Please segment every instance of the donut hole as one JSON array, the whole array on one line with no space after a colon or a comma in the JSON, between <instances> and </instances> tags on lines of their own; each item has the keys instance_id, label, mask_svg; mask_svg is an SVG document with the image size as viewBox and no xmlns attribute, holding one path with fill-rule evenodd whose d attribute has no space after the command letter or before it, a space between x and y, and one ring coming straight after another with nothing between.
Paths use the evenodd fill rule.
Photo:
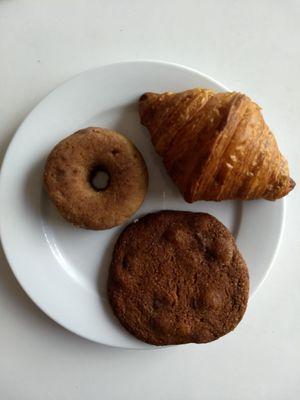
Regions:
<instances>
[{"instance_id":1,"label":"donut hole","mask_svg":"<svg viewBox=\"0 0 300 400\"><path fill-rule=\"evenodd\" d=\"M89 177L89 181L92 187L95 191L104 191L109 186L110 180L110 176L106 169L100 166L96 166L98 167L93 168L91 172Z\"/></svg>"}]
</instances>

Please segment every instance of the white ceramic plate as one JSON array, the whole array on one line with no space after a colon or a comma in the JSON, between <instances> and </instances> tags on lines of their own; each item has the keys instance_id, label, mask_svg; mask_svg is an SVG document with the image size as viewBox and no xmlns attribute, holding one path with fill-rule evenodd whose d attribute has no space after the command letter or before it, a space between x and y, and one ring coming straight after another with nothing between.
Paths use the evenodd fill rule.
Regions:
<instances>
[{"instance_id":1,"label":"white ceramic plate","mask_svg":"<svg viewBox=\"0 0 300 400\"><path fill-rule=\"evenodd\" d=\"M249 267L252 294L263 280L272 262L279 242L284 216L284 202L252 201L248 202L226 201L218 203L210 202L197 202L191 205L184 202L177 189L166 174L160 158L156 155L147 132L140 124L137 106L139 96L147 91L178 91L199 86L224 91L225 87L212 79L196 71L175 64L147 61L139 61L109 65L85 72L71 79L56 89L37 105L21 125L10 144L2 167L1 180L1 234L4 250L15 275L32 300L48 315L66 328L84 337L100 343L127 348L147 348L151 347L137 340L123 329L112 314L106 296L106 279L114 243L123 226L103 231L89 231L76 228L62 219L42 189L42 176L44 163L48 153L57 142L78 129L90 126L109 127L127 135L137 146L146 160L150 177L149 192L142 207L132 219L149 212L164 209L191 210L208 212L220 219L233 233L237 240L240 249Z\"/></svg>"}]
</instances>

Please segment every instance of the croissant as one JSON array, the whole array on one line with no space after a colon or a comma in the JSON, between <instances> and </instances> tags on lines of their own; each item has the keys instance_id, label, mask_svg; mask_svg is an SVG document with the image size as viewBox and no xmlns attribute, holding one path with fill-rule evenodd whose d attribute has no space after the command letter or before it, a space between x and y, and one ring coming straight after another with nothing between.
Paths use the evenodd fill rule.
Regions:
<instances>
[{"instance_id":1,"label":"croissant","mask_svg":"<svg viewBox=\"0 0 300 400\"><path fill-rule=\"evenodd\" d=\"M141 122L149 130L153 144L158 154L163 157L164 164L169 174L182 193L186 201L190 203L199 200L212 200L241 199L245 200L263 198L269 200L274 200L282 197L289 193L295 185L294 181L290 178L287 161L280 153L274 136L263 119L259 106L245 95L237 92L216 93L212 90L198 88L178 93L167 92L162 94L152 93L146 93L140 98L139 107Z\"/></svg>"}]
</instances>

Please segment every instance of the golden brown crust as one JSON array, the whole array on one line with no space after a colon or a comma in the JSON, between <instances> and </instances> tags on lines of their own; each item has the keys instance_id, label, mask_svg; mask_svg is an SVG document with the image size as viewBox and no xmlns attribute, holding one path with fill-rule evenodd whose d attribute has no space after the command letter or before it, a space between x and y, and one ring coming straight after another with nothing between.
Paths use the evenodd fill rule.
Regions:
<instances>
[{"instance_id":1,"label":"golden brown crust","mask_svg":"<svg viewBox=\"0 0 300 400\"><path fill-rule=\"evenodd\" d=\"M47 160L44 173L44 183L49 195L63 217L77 226L84 228L97 230L110 228L121 224L133 214L141 205L147 192L148 176L146 165L140 153L129 139L118 133L110 130L90 127L79 131L69 136L56 145L50 154ZM105 190L97 191L93 188L90 182L90 176L93 170L100 167L110 175L109 185Z\"/></svg>"},{"instance_id":2,"label":"golden brown crust","mask_svg":"<svg viewBox=\"0 0 300 400\"><path fill-rule=\"evenodd\" d=\"M142 124L148 128L156 151L163 157L166 168L171 177L182 193L186 201L191 202L198 200L253 199L262 198L270 200L274 200L285 196L295 185L294 181L290 178L287 161L280 153L275 138L263 119L260 108L246 96L240 93L215 93L211 90L197 88L179 93L146 93L140 98L139 108Z\"/></svg>"},{"instance_id":3,"label":"golden brown crust","mask_svg":"<svg viewBox=\"0 0 300 400\"><path fill-rule=\"evenodd\" d=\"M223 224L209 214L178 211L162 211L154 214L148 214L137 222L129 225L121 234L115 246L108 282L108 296L114 312L126 329L141 340L158 345L167 345L193 342L203 343L218 339L235 328L243 316L247 305L249 286L249 280L247 267L237 248L233 237Z\"/></svg>"}]
</instances>

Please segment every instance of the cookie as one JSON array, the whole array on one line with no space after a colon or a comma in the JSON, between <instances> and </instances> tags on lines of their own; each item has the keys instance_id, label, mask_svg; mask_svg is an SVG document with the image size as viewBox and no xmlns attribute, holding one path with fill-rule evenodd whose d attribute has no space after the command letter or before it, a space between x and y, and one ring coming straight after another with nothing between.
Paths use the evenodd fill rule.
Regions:
<instances>
[{"instance_id":1,"label":"cookie","mask_svg":"<svg viewBox=\"0 0 300 400\"><path fill-rule=\"evenodd\" d=\"M249 280L247 267L236 245L234 238L225 226L210 214L178 211L162 211L157 213L146 215L137 222L131 224L121 233L115 246L108 281L108 297L114 313L125 328L140 340L156 345L167 345L189 343L205 343L215 340L233 330L243 317L247 304L249 288Z\"/></svg>"}]
</instances>

